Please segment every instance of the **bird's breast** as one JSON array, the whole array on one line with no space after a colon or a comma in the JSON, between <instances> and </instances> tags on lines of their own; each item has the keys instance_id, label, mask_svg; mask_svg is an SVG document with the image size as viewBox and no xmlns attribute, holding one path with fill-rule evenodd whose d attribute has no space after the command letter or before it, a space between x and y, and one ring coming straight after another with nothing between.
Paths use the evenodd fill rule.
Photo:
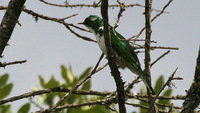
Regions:
<instances>
[{"instance_id":1,"label":"bird's breast","mask_svg":"<svg viewBox=\"0 0 200 113\"><path fill-rule=\"evenodd\" d=\"M108 54L107 53L105 42L104 37L99 35L100 34L95 34L97 42L101 50L104 54Z\"/></svg>"}]
</instances>

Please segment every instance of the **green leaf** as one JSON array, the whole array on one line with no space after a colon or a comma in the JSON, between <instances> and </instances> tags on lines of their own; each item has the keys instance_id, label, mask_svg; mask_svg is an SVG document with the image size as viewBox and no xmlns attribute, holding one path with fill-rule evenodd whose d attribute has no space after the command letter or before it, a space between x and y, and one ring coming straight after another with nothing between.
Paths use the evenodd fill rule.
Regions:
<instances>
[{"instance_id":1,"label":"green leaf","mask_svg":"<svg viewBox=\"0 0 200 113\"><path fill-rule=\"evenodd\" d=\"M0 88L7 83L9 76L8 74L3 74L5 75L0 76Z\"/></svg>"},{"instance_id":2,"label":"green leaf","mask_svg":"<svg viewBox=\"0 0 200 113\"><path fill-rule=\"evenodd\" d=\"M79 80L81 80L88 75L90 71L92 68L93 67L90 67L88 68L80 75Z\"/></svg>"},{"instance_id":3,"label":"green leaf","mask_svg":"<svg viewBox=\"0 0 200 113\"><path fill-rule=\"evenodd\" d=\"M46 87L44 79L40 74L39 76L40 84L45 90Z\"/></svg>"},{"instance_id":4,"label":"green leaf","mask_svg":"<svg viewBox=\"0 0 200 113\"><path fill-rule=\"evenodd\" d=\"M13 83L9 83L11 84L8 84L4 86L1 88L0 87L0 92L1 96L0 94L0 100L8 96L10 93L12 89L13 85Z\"/></svg>"},{"instance_id":5,"label":"green leaf","mask_svg":"<svg viewBox=\"0 0 200 113\"><path fill-rule=\"evenodd\" d=\"M11 109L11 105L10 104L8 105L1 105L0 108L0 113L12 113Z\"/></svg>"},{"instance_id":6,"label":"green leaf","mask_svg":"<svg viewBox=\"0 0 200 113\"><path fill-rule=\"evenodd\" d=\"M81 96L78 100L77 104L81 104L85 102L88 102L88 100L87 96L83 95L85 96Z\"/></svg>"},{"instance_id":7,"label":"green leaf","mask_svg":"<svg viewBox=\"0 0 200 113\"><path fill-rule=\"evenodd\" d=\"M147 93L145 85L143 83L143 85L140 91L140 94L146 94ZM140 107L139 110L140 108L140 113L146 113L147 110L143 108ZM140 105L147 106L148 106L148 103L141 101L140 100Z\"/></svg>"},{"instance_id":8,"label":"green leaf","mask_svg":"<svg viewBox=\"0 0 200 113\"><path fill-rule=\"evenodd\" d=\"M61 67L62 75L62 77L65 79L67 87L65 88L71 88L77 83L77 79L76 75L72 72L72 69L70 65L68 70L63 64Z\"/></svg>"},{"instance_id":9,"label":"green leaf","mask_svg":"<svg viewBox=\"0 0 200 113\"><path fill-rule=\"evenodd\" d=\"M55 94L53 93L49 94L40 95L38 98L38 101L43 104L47 105L48 107L52 107L54 98L55 98Z\"/></svg>"},{"instance_id":10,"label":"green leaf","mask_svg":"<svg viewBox=\"0 0 200 113\"><path fill-rule=\"evenodd\" d=\"M72 88L77 82L75 81L77 81L77 77L76 76L72 71L72 67L70 66L69 65L68 73L67 73L70 84L72 84Z\"/></svg>"},{"instance_id":11,"label":"green leaf","mask_svg":"<svg viewBox=\"0 0 200 113\"><path fill-rule=\"evenodd\" d=\"M61 65L61 72L62 76L67 83L69 82L69 79L67 77L67 68L63 65Z\"/></svg>"},{"instance_id":12,"label":"green leaf","mask_svg":"<svg viewBox=\"0 0 200 113\"><path fill-rule=\"evenodd\" d=\"M84 83L81 89L82 90L89 90L91 87L91 80L88 80L88 81Z\"/></svg>"},{"instance_id":13,"label":"green leaf","mask_svg":"<svg viewBox=\"0 0 200 113\"><path fill-rule=\"evenodd\" d=\"M17 113L28 113L30 109L30 103L27 103L25 104L19 109Z\"/></svg>"},{"instance_id":14,"label":"green leaf","mask_svg":"<svg viewBox=\"0 0 200 113\"><path fill-rule=\"evenodd\" d=\"M172 113L179 113L179 110L177 109L173 109Z\"/></svg>"},{"instance_id":15,"label":"green leaf","mask_svg":"<svg viewBox=\"0 0 200 113\"><path fill-rule=\"evenodd\" d=\"M160 99L159 98L158 103L163 104L170 105L170 99ZM164 91L163 96L170 96L172 93L172 89L166 89L168 90ZM158 106L160 107L158 108L165 110L165 107Z\"/></svg>"},{"instance_id":16,"label":"green leaf","mask_svg":"<svg viewBox=\"0 0 200 113\"><path fill-rule=\"evenodd\" d=\"M81 96L79 95L70 95L66 100L65 102L69 103L67 104L72 104L77 100L81 98Z\"/></svg>"},{"instance_id":17,"label":"green leaf","mask_svg":"<svg viewBox=\"0 0 200 113\"><path fill-rule=\"evenodd\" d=\"M35 86L30 89L33 91L37 91L41 89L37 86Z\"/></svg>"},{"instance_id":18,"label":"green leaf","mask_svg":"<svg viewBox=\"0 0 200 113\"><path fill-rule=\"evenodd\" d=\"M47 106L52 107L53 106L53 102L55 97L55 94L49 94L51 95L47 94L46 93L46 97L44 101L46 105L49 105Z\"/></svg>"},{"instance_id":19,"label":"green leaf","mask_svg":"<svg viewBox=\"0 0 200 113\"><path fill-rule=\"evenodd\" d=\"M162 75L157 79L156 84L154 89L157 94L163 86L164 82L164 76Z\"/></svg>"},{"instance_id":20,"label":"green leaf","mask_svg":"<svg viewBox=\"0 0 200 113\"><path fill-rule=\"evenodd\" d=\"M50 88L57 87L59 86L59 82L55 80L54 76L51 76L50 80L47 82L46 87L46 88Z\"/></svg>"},{"instance_id":21,"label":"green leaf","mask_svg":"<svg viewBox=\"0 0 200 113\"><path fill-rule=\"evenodd\" d=\"M163 96L171 96L172 92L172 89L167 89L163 94Z\"/></svg>"},{"instance_id":22,"label":"green leaf","mask_svg":"<svg viewBox=\"0 0 200 113\"><path fill-rule=\"evenodd\" d=\"M45 102L45 99L48 97L45 95L41 95L39 96L38 97L38 101L43 104L47 104Z\"/></svg>"}]
</instances>

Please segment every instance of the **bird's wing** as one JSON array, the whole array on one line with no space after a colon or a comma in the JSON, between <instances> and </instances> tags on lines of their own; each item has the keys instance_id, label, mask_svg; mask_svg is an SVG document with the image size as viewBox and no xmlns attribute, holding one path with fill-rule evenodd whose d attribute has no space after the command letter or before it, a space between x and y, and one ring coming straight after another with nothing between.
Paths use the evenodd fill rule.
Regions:
<instances>
[{"instance_id":1,"label":"bird's wing","mask_svg":"<svg viewBox=\"0 0 200 113\"><path fill-rule=\"evenodd\" d=\"M118 39L119 38L121 39L125 39L124 37L117 32L116 33L118 37L117 39L115 36L111 27L110 32L111 33L110 36L111 36L112 48L122 57L134 67L136 71L139 71L134 73L142 74L143 73L141 67L140 68L140 63L136 54L134 51L133 47L126 41L122 41Z\"/></svg>"}]
</instances>

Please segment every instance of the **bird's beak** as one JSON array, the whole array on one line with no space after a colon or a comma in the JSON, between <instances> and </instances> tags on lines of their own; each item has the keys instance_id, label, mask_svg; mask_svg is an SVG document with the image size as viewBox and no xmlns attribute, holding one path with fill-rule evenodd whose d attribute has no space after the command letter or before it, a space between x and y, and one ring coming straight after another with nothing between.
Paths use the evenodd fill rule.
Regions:
<instances>
[{"instance_id":1,"label":"bird's beak","mask_svg":"<svg viewBox=\"0 0 200 113\"><path fill-rule=\"evenodd\" d=\"M80 22L80 23L77 24L83 24L84 26L84 22Z\"/></svg>"}]
</instances>

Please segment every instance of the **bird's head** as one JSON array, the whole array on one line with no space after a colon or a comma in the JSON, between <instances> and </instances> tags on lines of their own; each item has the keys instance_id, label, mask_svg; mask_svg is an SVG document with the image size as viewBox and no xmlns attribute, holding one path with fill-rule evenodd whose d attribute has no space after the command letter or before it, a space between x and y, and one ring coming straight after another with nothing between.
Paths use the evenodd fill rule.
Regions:
<instances>
[{"instance_id":1,"label":"bird's head","mask_svg":"<svg viewBox=\"0 0 200 113\"><path fill-rule=\"evenodd\" d=\"M95 30L99 29L99 27L103 26L103 22L102 18L99 17L95 15L91 15L85 19L84 22L78 24L82 24L89 28L91 31L91 29L95 31Z\"/></svg>"}]
</instances>

